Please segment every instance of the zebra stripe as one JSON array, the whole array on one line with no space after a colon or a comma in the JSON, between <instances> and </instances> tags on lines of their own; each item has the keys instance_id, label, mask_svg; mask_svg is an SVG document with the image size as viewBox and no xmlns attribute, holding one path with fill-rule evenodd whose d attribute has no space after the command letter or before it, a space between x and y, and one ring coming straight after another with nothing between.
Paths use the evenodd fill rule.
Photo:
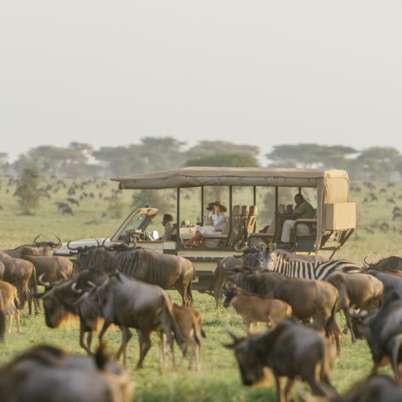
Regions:
<instances>
[{"instance_id":1,"label":"zebra stripe","mask_svg":"<svg viewBox=\"0 0 402 402\"><path fill-rule=\"evenodd\" d=\"M309 279L326 280L330 275L336 271L347 272L361 272L361 267L350 261L342 259L340 260L333 260L322 262L316 261L316 262L293 258L290 259L277 252L273 259L273 265L271 269L276 272L288 277L297 278Z\"/></svg>"}]
</instances>

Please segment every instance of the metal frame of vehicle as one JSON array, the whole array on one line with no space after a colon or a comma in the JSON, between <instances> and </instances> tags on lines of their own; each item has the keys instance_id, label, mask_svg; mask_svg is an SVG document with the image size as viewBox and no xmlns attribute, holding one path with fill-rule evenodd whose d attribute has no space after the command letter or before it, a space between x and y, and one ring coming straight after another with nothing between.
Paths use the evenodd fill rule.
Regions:
<instances>
[{"instance_id":1,"label":"metal frame of vehicle","mask_svg":"<svg viewBox=\"0 0 402 402\"><path fill-rule=\"evenodd\" d=\"M284 187L298 188L300 193L302 188L317 188L317 198L316 236L310 247L298 246L296 241L294 251L312 253L317 253L321 250L332 252L331 257L350 237L356 226L356 205L349 200L349 177L346 171L340 170L290 169L245 168L188 167L179 169L147 173L130 177L124 177L112 178L113 181L118 181L120 189L160 189L175 188L177 196L177 206L176 223L181 222L181 189L196 187L201 188L201 211L204 212L204 188L208 186L227 186L229 190L229 234L232 230L233 186L251 187L253 191L253 205L257 204L258 187L275 187L275 222L278 222L279 188ZM148 241L141 244L145 247L154 248L158 244L159 251L185 256L196 263L201 263L200 271L210 271L215 268L217 261L228 255L232 255L237 251L227 247L213 248L184 248L178 229L176 242L156 242ZM280 235L276 224L273 238L265 237L266 241L275 241Z\"/></svg>"}]
</instances>

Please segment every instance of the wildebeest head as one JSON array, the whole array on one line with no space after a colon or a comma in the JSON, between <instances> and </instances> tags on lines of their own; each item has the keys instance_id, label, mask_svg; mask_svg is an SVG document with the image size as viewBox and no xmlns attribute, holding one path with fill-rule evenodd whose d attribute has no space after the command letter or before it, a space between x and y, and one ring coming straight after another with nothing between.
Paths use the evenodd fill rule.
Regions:
<instances>
[{"instance_id":1,"label":"wildebeest head","mask_svg":"<svg viewBox=\"0 0 402 402\"><path fill-rule=\"evenodd\" d=\"M42 282L40 283L45 285L45 291L42 293L35 296L43 300L43 304L45 315L45 321L47 326L51 328L56 328L70 316L74 314L74 303L80 295L77 292L74 288L75 283L73 279L67 279L51 286Z\"/></svg>"},{"instance_id":2,"label":"wildebeest head","mask_svg":"<svg viewBox=\"0 0 402 402\"><path fill-rule=\"evenodd\" d=\"M78 251L78 260L77 265L78 271L87 270L92 270L97 272L108 273L112 273L116 271L118 267L118 262L111 251L100 245L96 246L87 247L71 248L68 243L68 247L72 250Z\"/></svg>"},{"instance_id":3,"label":"wildebeest head","mask_svg":"<svg viewBox=\"0 0 402 402\"><path fill-rule=\"evenodd\" d=\"M245 268L252 268L261 270L265 270L267 266L271 260L271 254L265 245L266 244L261 244L256 246L245 251L243 258Z\"/></svg>"},{"instance_id":4,"label":"wildebeest head","mask_svg":"<svg viewBox=\"0 0 402 402\"><path fill-rule=\"evenodd\" d=\"M259 358L260 351L258 339L259 335L253 335L246 337L239 337L230 331L227 330L233 341L231 344L224 345L227 348L233 350L238 364L243 384L247 386L253 385L264 379L264 368Z\"/></svg>"},{"instance_id":5,"label":"wildebeest head","mask_svg":"<svg viewBox=\"0 0 402 402\"><path fill-rule=\"evenodd\" d=\"M223 304L225 308L228 308L233 298L237 295L238 291L237 287L235 285L227 284L226 284L223 289L223 298L224 296Z\"/></svg>"}]
</instances>

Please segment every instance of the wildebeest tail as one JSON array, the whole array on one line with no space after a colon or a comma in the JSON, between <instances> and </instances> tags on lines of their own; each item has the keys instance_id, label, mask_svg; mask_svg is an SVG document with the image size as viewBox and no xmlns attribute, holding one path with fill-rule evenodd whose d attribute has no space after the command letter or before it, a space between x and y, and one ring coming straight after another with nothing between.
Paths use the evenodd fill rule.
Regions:
<instances>
[{"instance_id":1,"label":"wildebeest tail","mask_svg":"<svg viewBox=\"0 0 402 402\"><path fill-rule=\"evenodd\" d=\"M339 301L339 295L336 301L333 305L331 312L331 314L326 324L325 332L327 337L339 331L339 328L336 321L336 314L338 309Z\"/></svg>"},{"instance_id":2,"label":"wildebeest tail","mask_svg":"<svg viewBox=\"0 0 402 402\"><path fill-rule=\"evenodd\" d=\"M4 340L5 333L6 329L6 316L5 314L3 301L0 293L0 342L3 342Z\"/></svg>"}]
</instances>

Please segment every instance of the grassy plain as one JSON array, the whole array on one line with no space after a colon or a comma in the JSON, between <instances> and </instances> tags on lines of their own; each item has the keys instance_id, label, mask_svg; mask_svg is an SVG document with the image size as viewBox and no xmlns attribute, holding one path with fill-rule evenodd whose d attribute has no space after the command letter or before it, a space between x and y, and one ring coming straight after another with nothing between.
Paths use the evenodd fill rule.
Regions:
<instances>
[{"instance_id":1,"label":"grassy plain","mask_svg":"<svg viewBox=\"0 0 402 402\"><path fill-rule=\"evenodd\" d=\"M195 306L204 314L204 324L207 335L202 347L202 367L199 373L190 372L183 361L177 371L161 375L158 369L158 348L156 339L142 371L134 371L134 365L139 352L135 337L131 341L129 349L129 366L136 384L135 402L166 401L211 402L226 401L238 402L255 401L274 401L274 388L246 388L241 385L233 354L221 345L229 340L224 328L227 323L239 334L243 333L243 328L240 320L232 310L215 309L213 298L195 292ZM14 185L8 186L8 179L4 178L0 180L0 250L31 241L37 232L51 236L56 233L65 240L110 235L117 227L121 220L102 215L108 209L108 202L98 198L99 191L108 196L117 185L110 183L100 190L93 183L86 186L85 191L94 193L96 198L85 198L78 208L74 207L74 216L63 216L58 213L54 202L66 200L66 189L62 188L55 192L51 191L51 199L43 198L40 207L33 216L24 216L19 214L16 198L12 195L15 190ZM402 239L400 232L401 223L392 223L389 231L383 233L376 229L374 235L365 230L370 225L378 226L381 222L391 222L393 204L386 201L392 194L398 204L398 195L402 193L402 186L398 185L379 195L379 201L371 203L360 203L367 196L367 190L353 194L354 199L359 202L359 222L360 228L338 256L361 262L366 254L372 259L392 254L401 254L400 248ZM14 332L7 337L5 344L0 345L0 363L8 360L27 347L45 342L60 346L70 351L80 351L78 344L78 323L73 322L60 329L52 330L45 326L43 316L31 317L23 315L22 327L24 333L19 335ZM366 345L363 341L352 345L348 337L342 339L342 356L338 359L332 378L339 391L344 391L353 383L367 374L371 365L370 356ZM187 214L194 217L197 215L198 196L195 192L190 194L183 205ZM108 342L111 350L115 350L120 340L119 330L109 332ZM128 213L132 195L128 192L122 195L123 216ZM170 293L176 298L175 291Z\"/></svg>"}]
</instances>

